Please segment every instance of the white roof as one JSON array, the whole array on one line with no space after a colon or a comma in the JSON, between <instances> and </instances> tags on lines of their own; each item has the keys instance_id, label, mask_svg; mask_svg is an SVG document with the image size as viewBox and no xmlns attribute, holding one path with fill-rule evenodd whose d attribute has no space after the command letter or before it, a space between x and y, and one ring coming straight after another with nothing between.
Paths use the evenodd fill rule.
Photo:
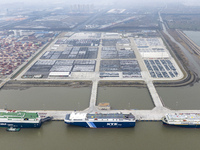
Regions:
<instances>
[{"instance_id":1,"label":"white roof","mask_svg":"<svg viewBox=\"0 0 200 150\"><path fill-rule=\"evenodd\" d=\"M84 113L72 112L70 115L70 119L85 119L87 114L88 113Z\"/></svg>"},{"instance_id":2,"label":"white roof","mask_svg":"<svg viewBox=\"0 0 200 150\"><path fill-rule=\"evenodd\" d=\"M64 76L69 75L69 72L50 72L49 76Z\"/></svg>"},{"instance_id":3,"label":"white roof","mask_svg":"<svg viewBox=\"0 0 200 150\"><path fill-rule=\"evenodd\" d=\"M169 54L166 52L140 52L141 56L144 58L169 58Z\"/></svg>"}]
</instances>

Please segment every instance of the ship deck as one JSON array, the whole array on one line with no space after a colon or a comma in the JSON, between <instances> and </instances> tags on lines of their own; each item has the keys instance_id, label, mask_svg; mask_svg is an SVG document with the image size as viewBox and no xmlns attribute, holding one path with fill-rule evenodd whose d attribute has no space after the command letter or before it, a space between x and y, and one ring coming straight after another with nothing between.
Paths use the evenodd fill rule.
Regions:
<instances>
[{"instance_id":1,"label":"ship deck","mask_svg":"<svg viewBox=\"0 0 200 150\"><path fill-rule=\"evenodd\" d=\"M0 118L16 118L14 119L19 118L35 119L38 118L38 114L37 113L23 112L12 112L6 111L8 112L0 112Z\"/></svg>"},{"instance_id":2,"label":"ship deck","mask_svg":"<svg viewBox=\"0 0 200 150\"><path fill-rule=\"evenodd\" d=\"M196 120L200 120L200 114L198 113L176 113L172 114L169 114L165 116L169 119L167 120L186 120L184 119L193 121Z\"/></svg>"},{"instance_id":3,"label":"ship deck","mask_svg":"<svg viewBox=\"0 0 200 150\"><path fill-rule=\"evenodd\" d=\"M87 119L92 119L96 118L97 119L112 119L110 118L115 119L135 119L135 117L131 114L125 114L115 113L105 114L99 113L97 114L87 114Z\"/></svg>"}]
</instances>

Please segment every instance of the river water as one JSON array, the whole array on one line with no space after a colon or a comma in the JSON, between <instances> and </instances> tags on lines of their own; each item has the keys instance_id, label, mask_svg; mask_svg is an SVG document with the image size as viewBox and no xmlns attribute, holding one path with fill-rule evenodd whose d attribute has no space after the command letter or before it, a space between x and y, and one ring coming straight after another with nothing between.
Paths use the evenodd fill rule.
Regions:
<instances>
[{"instance_id":1,"label":"river water","mask_svg":"<svg viewBox=\"0 0 200 150\"><path fill-rule=\"evenodd\" d=\"M185 34L191 39L199 46L200 46L200 32L196 31L184 31Z\"/></svg>"},{"instance_id":2,"label":"river water","mask_svg":"<svg viewBox=\"0 0 200 150\"><path fill-rule=\"evenodd\" d=\"M154 107L151 97L149 95L147 88L126 87L101 87L97 89L99 90L98 91L97 104L101 102L109 102L111 106L111 109L140 109L144 110L149 109L153 109Z\"/></svg>"},{"instance_id":3,"label":"river water","mask_svg":"<svg viewBox=\"0 0 200 150\"><path fill-rule=\"evenodd\" d=\"M4 108L6 104L8 109L25 110L76 110L81 110L86 109L89 105L90 96L91 88L85 88L87 87L81 88L60 87L33 87L25 90L1 90L0 93L0 104L1 108Z\"/></svg>"},{"instance_id":4,"label":"river water","mask_svg":"<svg viewBox=\"0 0 200 150\"><path fill-rule=\"evenodd\" d=\"M200 109L200 81L199 83L195 83L193 86L175 87L167 87L157 88L157 90L159 94L163 100L167 108L168 107L175 110L180 109L184 109L191 110ZM192 68L194 72L196 72L200 78L200 59L199 59L194 55L192 55L187 51L178 43L177 43L184 51L184 52L188 59L189 60L190 68ZM188 31L184 31L184 33L188 36L199 45L200 45L200 32Z\"/></svg>"},{"instance_id":5,"label":"river water","mask_svg":"<svg viewBox=\"0 0 200 150\"><path fill-rule=\"evenodd\" d=\"M44 124L40 129L24 129L19 132L14 133L8 132L7 133L4 129L0 129L1 134L0 135L1 140L0 141L1 149L4 150L62 150L126 150L130 149L141 150L180 150L199 150L200 129L189 129L179 128L175 127L163 126L161 122L138 122L134 128L118 129L93 129L83 128L77 127L67 126L62 122L49 122Z\"/></svg>"},{"instance_id":6,"label":"river water","mask_svg":"<svg viewBox=\"0 0 200 150\"><path fill-rule=\"evenodd\" d=\"M186 150L199 150L200 129L188 129L169 126L165 126L160 122L137 122L135 128L117 129L92 129L69 126L62 121L45 122L40 129L23 129L19 132L14 133L5 131L5 128L0 128L0 144L2 150L34 150L38 149L47 150L80 150L78 149L87 150L120 150L124 149L149 150L179 150L177 149ZM4 108L6 103L9 109L36 109L41 110L45 109L70 110L81 110L87 108L89 104L89 101L91 88L47 87L36 87L23 90L0 90L0 102L1 108ZM98 90L98 94L97 103L102 102L110 102L112 109L153 109L153 104L146 88L118 87L100 87ZM157 88L159 94L168 108L175 109L200 109L200 83L196 83L192 86L190 86L171 88ZM196 72L200 75L199 68L196 68Z\"/></svg>"}]
</instances>

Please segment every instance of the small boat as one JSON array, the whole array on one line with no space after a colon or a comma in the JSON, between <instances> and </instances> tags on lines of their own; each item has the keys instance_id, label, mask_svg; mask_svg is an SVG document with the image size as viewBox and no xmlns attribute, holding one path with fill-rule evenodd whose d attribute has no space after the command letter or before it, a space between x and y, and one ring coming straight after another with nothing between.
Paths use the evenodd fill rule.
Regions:
<instances>
[{"instance_id":1,"label":"small boat","mask_svg":"<svg viewBox=\"0 0 200 150\"><path fill-rule=\"evenodd\" d=\"M20 130L20 128L15 128L12 127L5 129L10 132L19 132Z\"/></svg>"}]
</instances>

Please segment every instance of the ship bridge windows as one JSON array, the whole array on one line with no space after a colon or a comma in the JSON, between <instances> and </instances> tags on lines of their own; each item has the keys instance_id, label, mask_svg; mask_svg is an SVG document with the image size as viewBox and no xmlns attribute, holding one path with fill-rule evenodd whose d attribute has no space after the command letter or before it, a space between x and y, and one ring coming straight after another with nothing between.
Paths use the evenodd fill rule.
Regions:
<instances>
[{"instance_id":1,"label":"ship bridge windows","mask_svg":"<svg viewBox=\"0 0 200 150\"><path fill-rule=\"evenodd\" d=\"M166 118L165 116L164 121L168 122L168 120Z\"/></svg>"},{"instance_id":2,"label":"ship bridge windows","mask_svg":"<svg viewBox=\"0 0 200 150\"><path fill-rule=\"evenodd\" d=\"M70 116L70 114L67 114L65 118L67 120L69 120Z\"/></svg>"}]
</instances>

